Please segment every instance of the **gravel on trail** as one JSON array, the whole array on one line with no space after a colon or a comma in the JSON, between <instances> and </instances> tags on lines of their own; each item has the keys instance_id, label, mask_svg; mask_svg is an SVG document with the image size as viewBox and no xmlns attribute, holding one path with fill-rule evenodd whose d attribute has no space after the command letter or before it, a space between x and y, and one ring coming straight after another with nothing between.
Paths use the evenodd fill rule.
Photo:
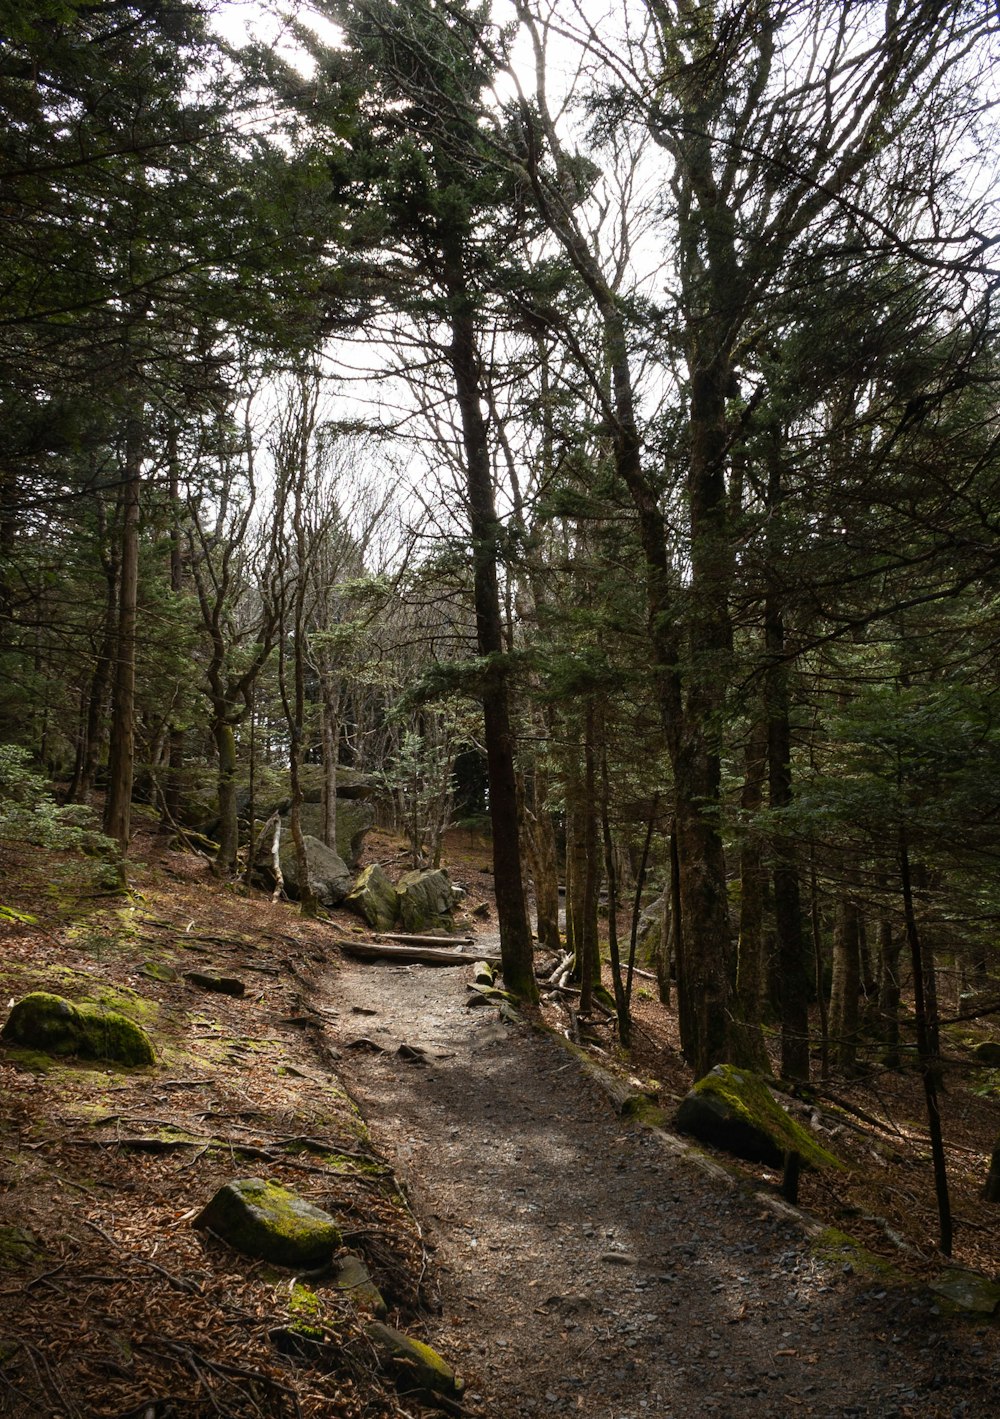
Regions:
<instances>
[{"instance_id":1,"label":"gravel on trail","mask_svg":"<svg viewBox=\"0 0 1000 1419\"><path fill-rule=\"evenodd\" d=\"M339 1014L341 1044L366 1036L384 1052L346 1050L340 1068L380 1149L391 1159L425 1233L441 1314L428 1316L426 1337L467 1380L467 1411L497 1419L566 1414L598 1419L776 1416L871 1416L875 1419L995 1419L1000 1413L1000 1340L996 1326L942 1316L930 1295L823 1258L794 1223L775 1215L747 1193L718 1184L666 1150L652 1131L621 1124L604 1097L553 1040L523 1024L503 1024L492 1007L466 1007L468 970L347 963L327 980L328 1002Z\"/></svg>"}]
</instances>

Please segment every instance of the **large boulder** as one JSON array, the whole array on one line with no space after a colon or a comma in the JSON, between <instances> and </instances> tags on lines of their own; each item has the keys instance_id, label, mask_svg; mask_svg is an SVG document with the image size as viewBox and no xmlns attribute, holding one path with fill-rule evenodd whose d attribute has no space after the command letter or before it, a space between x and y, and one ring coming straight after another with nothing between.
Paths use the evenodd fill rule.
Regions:
<instances>
[{"instance_id":1,"label":"large boulder","mask_svg":"<svg viewBox=\"0 0 1000 1419\"><path fill-rule=\"evenodd\" d=\"M399 899L396 889L378 864L373 864L362 871L345 900L344 905L361 916L372 928L382 931L390 930L396 923L399 913Z\"/></svg>"},{"instance_id":2,"label":"large boulder","mask_svg":"<svg viewBox=\"0 0 1000 1419\"><path fill-rule=\"evenodd\" d=\"M341 1232L332 1216L294 1193L274 1183L255 1178L232 1181L221 1188L191 1224L195 1227L211 1231L243 1255L290 1267L315 1267L331 1261L332 1253L342 1245Z\"/></svg>"},{"instance_id":3,"label":"large boulder","mask_svg":"<svg viewBox=\"0 0 1000 1419\"><path fill-rule=\"evenodd\" d=\"M781 1168L786 1152L796 1152L805 1165L821 1168L839 1168L841 1164L815 1141L812 1135L789 1115L774 1098L763 1078L750 1070L721 1064L699 1081L681 1103L676 1118L678 1128L702 1141L736 1156L774 1168Z\"/></svg>"},{"instance_id":4,"label":"large boulder","mask_svg":"<svg viewBox=\"0 0 1000 1419\"><path fill-rule=\"evenodd\" d=\"M3 1042L53 1054L116 1062L129 1066L148 1066L155 1062L152 1042L142 1028L123 1015L90 1003L75 1003L48 992L33 992L14 1005L0 1033Z\"/></svg>"},{"instance_id":5,"label":"large boulder","mask_svg":"<svg viewBox=\"0 0 1000 1419\"><path fill-rule=\"evenodd\" d=\"M304 844L310 889L322 906L338 906L349 893L353 884L352 873L341 857L316 837L304 835ZM295 846L290 833L282 833L279 856L286 892L294 898L299 896L298 864Z\"/></svg>"},{"instance_id":6,"label":"large boulder","mask_svg":"<svg viewBox=\"0 0 1000 1419\"><path fill-rule=\"evenodd\" d=\"M458 899L446 872L440 869L428 871L412 871L402 875L397 884L400 921L407 932L417 933L431 931L449 931L453 929L452 913Z\"/></svg>"}]
</instances>

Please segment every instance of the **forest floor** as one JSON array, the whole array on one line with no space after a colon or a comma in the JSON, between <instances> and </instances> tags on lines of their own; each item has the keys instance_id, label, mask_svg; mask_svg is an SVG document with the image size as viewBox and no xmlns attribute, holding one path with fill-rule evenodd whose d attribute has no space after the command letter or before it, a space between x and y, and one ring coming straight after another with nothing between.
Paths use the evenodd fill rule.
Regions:
<instances>
[{"instance_id":1,"label":"forest floor","mask_svg":"<svg viewBox=\"0 0 1000 1419\"><path fill-rule=\"evenodd\" d=\"M36 988L103 1001L143 1022L157 1043L156 1070L127 1071L0 1052L0 1413L63 1419L192 1416L412 1416L459 1412L484 1419L566 1413L598 1419L709 1415L993 1416L1000 1411L1000 1330L995 1322L956 1317L924 1284L942 1267L933 1250L934 1209L915 1078L882 1074L835 1084L822 1121L851 1170L832 1187L806 1173L800 1202L822 1222L860 1239L866 1252L830 1230L814 1237L772 1204L777 1178L748 1166L709 1178L656 1129L625 1124L540 1020L503 1023L491 1007L468 1008L467 970L357 963L339 953L336 940L368 933L346 913L311 924L286 905L215 882L204 863L141 831L134 847L129 898L103 896L79 860L5 845L0 848L0 903L35 920L0 921L0 985L8 1001ZM334 1212L388 1300L391 1323L434 1345L467 1381L462 1404L424 1400L383 1371L352 1307L320 1277L303 1278L243 1259L189 1224L223 1181L254 1175L273 1178ZM958 1227L956 1259L994 1275L1000 1266L997 1226L977 1196L1000 1111L957 1070L945 1107ZM638 1045L629 1064L669 1108L691 1081L676 1052L671 1018L652 998L637 999ZM469 887L468 906L492 906L482 851L453 843L453 873ZM182 974L193 969L241 977L248 988L243 999L202 992ZM283 1354L306 1295L316 1340L299 1356ZM544 1008L553 1030L564 1023L555 1003ZM617 1068L611 1040L602 1039L603 1061ZM375 836L371 850L385 859L392 846Z\"/></svg>"}]
</instances>

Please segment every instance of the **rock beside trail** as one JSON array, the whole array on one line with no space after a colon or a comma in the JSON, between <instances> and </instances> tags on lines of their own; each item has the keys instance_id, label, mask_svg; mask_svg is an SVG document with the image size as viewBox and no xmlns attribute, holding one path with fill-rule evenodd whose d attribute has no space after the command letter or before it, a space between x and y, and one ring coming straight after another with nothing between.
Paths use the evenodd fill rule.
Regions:
<instances>
[{"instance_id":1,"label":"rock beside trail","mask_svg":"<svg viewBox=\"0 0 1000 1419\"><path fill-rule=\"evenodd\" d=\"M240 978L220 976L214 974L192 970L184 972L184 978L191 984L205 991L225 994L237 998L244 997L246 989L245 984Z\"/></svg>"},{"instance_id":2,"label":"rock beside trail","mask_svg":"<svg viewBox=\"0 0 1000 1419\"><path fill-rule=\"evenodd\" d=\"M994 1316L1000 1308L1000 1284L979 1273L959 1267L950 1267L930 1285L931 1291L948 1301L962 1312L987 1316Z\"/></svg>"},{"instance_id":3,"label":"rock beside trail","mask_svg":"<svg viewBox=\"0 0 1000 1419\"><path fill-rule=\"evenodd\" d=\"M345 1294L355 1307L381 1319L386 1315L387 1309L385 1301L372 1279L363 1260L353 1253L347 1253L336 1265L333 1283L336 1288Z\"/></svg>"},{"instance_id":4,"label":"rock beside trail","mask_svg":"<svg viewBox=\"0 0 1000 1419\"><path fill-rule=\"evenodd\" d=\"M840 1168L840 1163L828 1152L776 1102L762 1077L749 1070L721 1064L699 1081L681 1103L676 1119L678 1129L735 1156L780 1169L786 1152L796 1152L804 1164L819 1168Z\"/></svg>"},{"instance_id":5,"label":"rock beside trail","mask_svg":"<svg viewBox=\"0 0 1000 1419\"><path fill-rule=\"evenodd\" d=\"M424 1390L453 1397L461 1396L465 1388L464 1382L431 1347L377 1321L366 1326L366 1334L385 1360L403 1371L416 1386Z\"/></svg>"},{"instance_id":6,"label":"rock beside trail","mask_svg":"<svg viewBox=\"0 0 1000 1419\"><path fill-rule=\"evenodd\" d=\"M396 889L378 864L373 864L363 870L345 900L344 905L361 916L371 928L381 931L390 930L396 923L399 913L399 899Z\"/></svg>"},{"instance_id":7,"label":"rock beside trail","mask_svg":"<svg viewBox=\"0 0 1000 1419\"><path fill-rule=\"evenodd\" d=\"M318 902L324 906L340 905L351 889L353 882L351 871L341 857L317 838L307 835L304 839L309 884ZM283 834L280 849L280 862L286 890L291 897L298 897L298 866L294 843L289 834Z\"/></svg>"},{"instance_id":8,"label":"rock beside trail","mask_svg":"<svg viewBox=\"0 0 1000 1419\"><path fill-rule=\"evenodd\" d=\"M458 898L446 871L438 869L429 871L412 871L403 875L397 884L400 922L407 932L418 933L436 930L450 931L453 926L452 914Z\"/></svg>"},{"instance_id":9,"label":"rock beside trail","mask_svg":"<svg viewBox=\"0 0 1000 1419\"><path fill-rule=\"evenodd\" d=\"M1 1041L52 1054L116 1062L131 1066L148 1066L155 1062L152 1042L143 1029L125 1016L90 1003L78 1004L48 992L33 992L15 1004L0 1034Z\"/></svg>"},{"instance_id":10,"label":"rock beside trail","mask_svg":"<svg viewBox=\"0 0 1000 1419\"><path fill-rule=\"evenodd\" d=\"M664 945L664 931L668 916L668 893L663 893L641 910L636 936L637 958L650 967L654 967L662 953Z\"/></svg>"},{"instance_id":11,"label":"rock beside trail","mask_svg":"<svg viewBox=\"0 0 1000 1419\"><path fill-rule=\"evenodd\" d=\"M209 1230L245 1256L289 1267L314 1267L329 1261L333 1252L341 1245L341 1233L333 1217L294 1193L276 1184L255 1178L232 1181L220 1189L192 1223L195 1228Z\"/></svg>"}]
</instances>

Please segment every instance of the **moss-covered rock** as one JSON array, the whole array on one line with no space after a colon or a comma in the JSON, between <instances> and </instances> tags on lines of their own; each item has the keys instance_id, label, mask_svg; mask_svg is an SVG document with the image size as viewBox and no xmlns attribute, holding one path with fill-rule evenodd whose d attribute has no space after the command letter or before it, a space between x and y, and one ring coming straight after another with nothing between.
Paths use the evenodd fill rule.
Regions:
<instances>
[{"instance_id":1,"label":"moss-covered rock","mask_svg":"<svg viewBox=\"0 0 1000 1419\"><path fill-rule=\"evenodd\" d=\"M245 984L240 978L221 976L211 973L195 971L186 971L183 976L189 983L205 991L225 994L235 998L242 998L247 990Z\"/></svg>"},{"instance_id":2,"label":"moss-covered rock","mask_svg":"<svg viewBox=\"0 0 1000 1419\"><path fill-rule=\"evenodd\" d=\"M175 983L179 978L177 970L162 962L151 960L143 963L140 969L142 974L152 980L162 983Z\"/></svg>"},{"instance_id":3,"label":"moss-covered rock","mask_svg":"<svg viewBox=\"0 0 1000 1419\"><path fill-rule=\"evenodd\" d=\"M408 1379L422 1389L452 1397L461 1396L465 1387L464 1382L447 1364L433 1348L375 1320L366 1327L366 1333L385 1360L405 1373Z\"/></svg>"},{"instance_id":4,"label":"moss-covered rock","mask_svg":"<svg viewBox=\"0 0 1000 1419\"><path fill-rule=\"evenodd\" d=\"M456 902L456 896L446 872L440 869L432 871L413 871L402 875L397 885L400 919L406 931L415 933L438 930L450 931L453 927L452 915Z\"/></svg>"},{"instance_id":5,"label":"moss-covered rock","mask_svg":"<svg viewBox=\"0 0 1000 1419\"><path fill-rule=\"evenodd\" d=\"M352 1253L348 1253L337 1262L333 1284L350 1299L355 1307L380 1318L384 1317L387 1309L385 1301L372 1279L362 1258Z\"/></svg>"},{"instance_id":6,"label":"moss-covered rock","mask_svg":"<svg viewBox=\"0 0 1000 1419\"><path fill-rule=\"evenodd\" d=\"M379 865L373 864L362 871L345 900L344 905L361 916L371 928L382 931L391 930L399 915L399 899L395 888Z\"/></svg>"},{"instance_id":7,"label":"moss-covered rock","mask_svg":"<svg viewBox=\"0 0 1000 1419\"><path fill-rule=\"evenodd\" d=\"M931 1291L946 1301L960 1313L988 1316L996 1315L1000 1306L1000 1284L980 1273L959 1267L949 1267L930 1286Z\"/></svg>"},{"instance_id":8,"label":"moss-covered rock","mask_svg":"<svg viewBox=\"0 0 1000 1419\"><path fill-rule=\"evenodd\" d=\"M31 1264L37 1257L41 1249L34 1235L26 1229L14 1226L1 1226L0 1231L0 1270L17 1268Z\"/></svg>"},{"instance_id":9,"label":"moss-covered rock","mask_svg":"<svg viewBox=\"0 0 1000 1419\"><path fill-rule=\"evenodd\" d=\"M698 1082L682 1102L676 1117L677 1127L702 1141L742 1158L776 1168L781 1167L785 1153L795 1151L806 1165L818 1168L839 1168L843 1165L827 1151L776 1102L762 1077L749 1070L721 1064Z\"/></svg>"},{"instance_id":10,"label":"moss-covered rock","mask_svg":"<svg viewBox=\"0 0 1000 1419\"><path fill-rule=\"evenodd\" d=\"M303 1266L314 1267L330 1260L332 1252L341 1245L341 1233L333 1217L294 1193L271 1182L250 1178L231 1182L220 1189L192 1223L194 1227L211 1231L244 1255L291 1267Z\"/></svg>"},{"instance_id":11,"label":"moss-covered rock","mask_svg":"<svg viewBox=\"0 0 1000 1419\"><path fill-rule=\"evenodd\" d=\"M35 992L26 996L14 1006L0 1033L0 1040L55 1055L74 1055L84 1058L118 1062L128 1066L146 1066L155 1063L152 1041L143 1029L120 1013L89 1003L76 1004L60 996L44 992Z\"/></svg>"}]
</instances>

